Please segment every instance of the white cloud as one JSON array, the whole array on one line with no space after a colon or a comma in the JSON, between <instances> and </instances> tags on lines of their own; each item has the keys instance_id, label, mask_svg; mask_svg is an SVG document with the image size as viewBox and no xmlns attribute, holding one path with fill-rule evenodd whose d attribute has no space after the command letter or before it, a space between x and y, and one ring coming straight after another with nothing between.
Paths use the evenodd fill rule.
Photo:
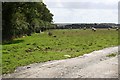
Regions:
<instances>
[{"instance_id":1,"label":"white cloud","mask_svg":"<svg viewBox=\"0 0 120 80\"><path fill-rule=\"evenodd\" d=\"M89 10L83 9L74 9L70 11L71 10L65 9L59 9L55 8L57 9L51 10L53 14L55 14L58 16L54 16L54 21L57 23L106 23L104 22L109 23L117 23L118 19L118 14L117 16L118 11L116 10L108 10L100 9L102 10L96 9L91 9L93 10L87 9Z\"/></svg>"},{"instance_id":2,"label":"white cloud","mask_svg":"<svg viewBox=\"0 0 120 80\"><path fill-rule=\"evenodd\" d=\"M55 22L57 23L59 22L66 23L70 22L68 23L75 23L73 22L77 23L79 22L80 23L97 23L95 22L102 23L106 22L113 23L117 23L118 21L118 0L46 0L44 1L47 5L47 6L54 15L54 17L53 17Z\"/></svg>"},{"instance_id":3,"label":"white cloud","mask_svg":"<svg viewBox=\"0 0 120 80\"><path fill-rule=\"evenodd\" d=\"M62 5L60 0L56 0L56 5L59 7L63 7L63 5ZM53 3L53 5L54 5L54 4Z\"/></svg>"},{"instance_id":4,"label":"white cloud","mask_svg":"<svg viewBox=\"0 0 120 80\"><path fill-rule=\"evenodd\" d=\"M108 3L114 2L118 2L120 0L60 0L60 2L110 2ZM42 0L45 2L58 2L58 0Z\"/></svg>"},{"instance_id":5,"label":"white cloud","mask_svg":"<svg viewBox=\"0 0 120 80\"><path fill-rule=\"evenodd\" d=\"M74 9L78 8L81 9L79 8L86 9L117 9L118 5L118 3L111 3L107 4L109 3L98 2L100 3L96 2L60 2L59 0L56 2L50 2L46 3L49 8L69 8L67 9L76 8Z\"/></svg>"}]
</instances>

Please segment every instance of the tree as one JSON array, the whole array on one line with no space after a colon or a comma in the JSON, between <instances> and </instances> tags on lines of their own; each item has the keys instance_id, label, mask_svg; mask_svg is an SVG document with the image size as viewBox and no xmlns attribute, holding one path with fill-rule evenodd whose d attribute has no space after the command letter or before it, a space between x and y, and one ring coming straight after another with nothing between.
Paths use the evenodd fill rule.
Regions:
<instances>
[{"instance_id":1,"label":"tree","mask_svg":"<svg viewBox=\"0 0 120 80\"><path fill-rule=\"evenodd\" d=\"M10 40L16 37L19 37L26 34L30 35L34 32L36 32L43 28L48 29L50 26L53 19L53 13L52 15L48 9L47 9L46 5L42 2L14 2L8 3L10 2L4 2L6 3L2 3L2 9L3 7L2 14L3 14L2 17L3 31L2 29L3 35L3 40Z\"/></svg>"}]
</instances>

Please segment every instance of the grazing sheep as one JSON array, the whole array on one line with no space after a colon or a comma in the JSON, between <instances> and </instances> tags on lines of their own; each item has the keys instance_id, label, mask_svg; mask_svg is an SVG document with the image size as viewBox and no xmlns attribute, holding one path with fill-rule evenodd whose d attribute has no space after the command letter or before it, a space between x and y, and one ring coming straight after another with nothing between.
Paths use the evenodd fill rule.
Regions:
<instances>
[{"instance_id":1,"label":"grazing sheep","mask_svg":"<svg viewBox=\"0 0 120 80\"><path fill-rule=\"evenodd\" d=\"M52 36L52 33L50 32L47 33L49 34L47 35Z\"/></svg>"},{"instance_id":2,"label":"grazing sheep","mask_svg":"<svg viewBox=\"0 0 120 80\"><path fill-rule=\"evenodd\" d=\"M41 29L40 32L38 33L41 33Z\"/></svg>"},{"instance_id":3,"label":"grazing sheep","mask_svg":"<svg viewBox=\"0 0 120 80\"><path fill-rule=\"evenodd\" d=\"M116 31L120 30L118 29L120 28L116 28Z\"/></svg>"},{"instance_id":4,"label":"grazing sheep","mask_svg":"<svg viewBox=\"0 0 120 80\"><path fill-rule=\"evenodd\" d=\"M85 30L86 30L86 27L82 28Z\"/></svg>"},{"instance_id":5,"label":"grazing sheep","mask_svg":"<svg viewBox=\"0 0 120 80\"><path fill-rule=\"evenodd\" d=\"M24 38L26 36L21 36Z\"/></svg>"},{"instance_id":6,"label":"grazing sheep","mask_svg":"<svg viewBox=\"0 0 120 80\"><path fill-rule=\"evenodd\" d=\"M96 29L97 28L92 27L92 31L94 31L95 33Z\"/></svg>"},{"instance_id":7,"label":"grazing sheep","mask_svg":"<svg viewBox=\"0 0 120 80\"><path fill-rule=\"evenodd\" d=\"M108 30L111 30L111 28L108 28Z\"/></svg>"}]
</instances>

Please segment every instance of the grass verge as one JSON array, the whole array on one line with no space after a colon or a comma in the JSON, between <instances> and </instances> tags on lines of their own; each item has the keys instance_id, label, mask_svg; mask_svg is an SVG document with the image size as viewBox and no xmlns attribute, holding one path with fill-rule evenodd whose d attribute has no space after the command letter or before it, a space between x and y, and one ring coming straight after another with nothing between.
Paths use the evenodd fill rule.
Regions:
<instances>
[{"instance_id":1,"label":"grass verge","mask_svg":"<svg viewBox=\"0 0 120 80\"><path fill-rule=\"evenodd\" d=\"M107 47L114 46L118 45L118 32L114 30L98 30L95 32L94 32L90 30L70 30L64 29L66 30L53 30L51 31L54 36L49 36L47 35L47 31L43 33L39 34L32 34L32 36L27 36L23 38L19 38L15 39L12 41L3 44L2 55L2 73L5 74L13 72L18 66L24 66L33 63L45 62L47 61L64 59L69 58L75 57L82 55L86 53L93 52L91 51L102 49ZM68 56L66 57L65 55L69 55L69 57Z\"/></svg>"}]
</instances>

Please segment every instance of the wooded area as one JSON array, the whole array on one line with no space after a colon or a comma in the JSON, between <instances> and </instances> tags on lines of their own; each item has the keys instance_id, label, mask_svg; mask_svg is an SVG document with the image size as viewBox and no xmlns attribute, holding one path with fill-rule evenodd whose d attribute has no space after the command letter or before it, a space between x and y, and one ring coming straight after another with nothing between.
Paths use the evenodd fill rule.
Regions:
<instances>
[{"instance_id":1,"label":"wooded area","mask_svg":"<svg viewBox=\"0 0 120 80\"><path fill-rule=\"evenodd\" d=\"M3 33L2 37L3 41L10 40L11 40L17 37L22 37L20 36L26 35L30 36L32 33L36 32L40 32L40 30L44 30L49 29L54 27L54 24L52 24L53 16L52 12L51 14L50 12L46 6L43 2L3 2L2 5L2 35Z\"/></svg>"}]
</instances>

